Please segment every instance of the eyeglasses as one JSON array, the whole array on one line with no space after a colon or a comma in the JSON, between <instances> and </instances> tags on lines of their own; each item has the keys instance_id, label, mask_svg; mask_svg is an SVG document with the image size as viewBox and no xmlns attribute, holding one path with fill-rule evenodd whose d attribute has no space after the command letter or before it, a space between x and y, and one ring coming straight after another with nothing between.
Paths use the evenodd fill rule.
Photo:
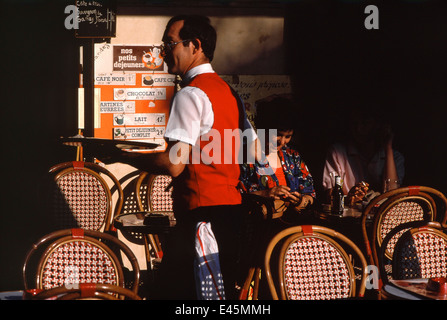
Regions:
<instances>
[{"instance_id":1,"label":"eyeglasses","mask_svg":"<svg viewBox=\"0 0 447 320\"><path fill-rule=\"evenodd\" d=\"M186 39L186 40L179 41L177 42L173 42L163 43L161 46L162 55L163 54L165 54L173 49L173 47L177 45L178 44L185 42L190 41L190 39Z\"/></svg>"}]
</instances>

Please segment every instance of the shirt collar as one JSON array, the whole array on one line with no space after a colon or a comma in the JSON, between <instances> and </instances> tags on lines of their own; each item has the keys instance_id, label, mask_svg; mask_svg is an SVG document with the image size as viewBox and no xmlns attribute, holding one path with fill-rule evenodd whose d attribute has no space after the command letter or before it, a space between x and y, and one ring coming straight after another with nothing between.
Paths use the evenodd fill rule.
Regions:
<instances>
[{"instance_id":1,"label":"shirt collar","mask_svg":"<svg viewBox=\"0 0 447 320\"><path fill-rule=\"evenodd\" d=\"M206 63L197 66L187 71L185 75L182 79L182 83L188 83L196 76L203 73L213 73L215 72L212 67L210 63Z\"/></svg>"}]
</instances>

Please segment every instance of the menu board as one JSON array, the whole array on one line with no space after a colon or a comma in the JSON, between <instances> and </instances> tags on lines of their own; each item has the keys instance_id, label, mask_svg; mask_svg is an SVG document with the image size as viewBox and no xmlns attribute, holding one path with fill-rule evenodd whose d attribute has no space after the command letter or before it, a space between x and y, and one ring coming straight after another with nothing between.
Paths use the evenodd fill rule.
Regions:
<instances>
[{"instance_id":1,"label":"menu board","mask_svg":"<svg viewBox=\"0 0 447 320\"><path fill-rule=\"evenodd\" d=\"M151 45L114 45L106 43L95 44L95 88L100 90L99 106L100 128L95 128L94 136L100 138L158 143L160 147L153 150L160 151L165 149L164 133L169 115L169 105L175 90L175 76L168 74L159 46Z\"/></svg>"},{"instance_id":2,"label":"menu board","mask_svg":"<svg viewBox=\"0 0 447 320\"><path fill-rule=\"evenodd\" d=\"M108 38L115 37L116 33L116 0L76 0L76 6L78 10L78 23L79 25L75 33L76 37L81 38Z\"/></svg>"},{"instance_id":3,"label":"menu board","mask_svg":"<svg viewBox=\"0 0 447 320\"><path fill-rule=\"evenodd\" d=\"M281 94L291 94L292 90L290 76L286 75L223 75L222 78L236 91L243 101L245 106L245 110L248 118L255 128L254 120L256 113L256 101L260 100L274 94L280 95Z\"/></svg>"}]
</instances>

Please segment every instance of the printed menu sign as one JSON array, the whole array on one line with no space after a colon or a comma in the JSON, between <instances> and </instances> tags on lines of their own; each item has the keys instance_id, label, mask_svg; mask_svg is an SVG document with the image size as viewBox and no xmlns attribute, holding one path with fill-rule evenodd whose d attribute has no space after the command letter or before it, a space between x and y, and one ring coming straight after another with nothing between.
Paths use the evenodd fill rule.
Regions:
<instances>
[{"instance_id":1,"label":"printed menu sign","mask_svg":"<svg viewBox=\"0 0 447 320\"><path fill-rule=\"evenodd\" d=\"M161 48L158 46L113 46L113 71L164 71L164 62L163 58L161 54Z\"/></svg>"},{"instance_id":2,"label":"printed menu sign","mask_svg":"<svg viewBox=\"0 0 447 320\"><path fill-rule=\"evenodd\" d=\"M135 113L135 101L101 101L100 104L100 113Z\"/></svg>"},{"instance_id":3,"label":"printed menu sign","mask_svg":"<svg viewBox=\"0 0 447 320\"><path fill-rule=\"evenodd\" d=\"M161 100L166 100L166 88L114 88L114 96L115 100L156 100L154 99Z\"/></svg>"},{"instance_id":4,"label":"printed menu sign","mask_svg":"<svg viewBox=\"0 0 447 320\"><path fill-rule=\"evenodd\" d=\"M162 139L165 131L165 127L126 127L124 128L114 128L114 139L125 139L129 140L148 139Z\"/></svg>"},{"instance_id":5,"label":"printed menu sign","mask_svg":"<svg viewBox=\"0 0 447 320\"><path fill-rule=\"evenodd\" d=\"M95 84L98 85L135 85L135 82L136 78L135 74L112 73L111 73L100 73L95 76Z\"/></svg>"},{"instance_id":6,"label":"printed menu sign","mask_svg":"<svg viewBox=\"0 0 447 320\"><path fill-rule=\"evenodd\" d=\"M120 114L114 114L114 125L118 126L127 125L133 125L131 126L140 125L150 126L159 125L165 125L165 114L161 113L141 113L127 114L124 113Z\"/></svg>"},{"instance_id":7,"label":"printed menu sign","mask_svg":"<svg viewBox=\"0 0 447 320\"><path fill-rule=\"evenodd\" d=\"M165 64L161 55L160 47L155 45L114 45L107 43L95 44L95 88L100 89L99 110L100 126L95 129L95 137L100 138L157 143L160 146L150 151L133 150L136 152L154 152L162 151L167 147L164 138L165 128L169 118L170 102L176 88L175 76L167 73Z\"/></svg>"}]
</instances>

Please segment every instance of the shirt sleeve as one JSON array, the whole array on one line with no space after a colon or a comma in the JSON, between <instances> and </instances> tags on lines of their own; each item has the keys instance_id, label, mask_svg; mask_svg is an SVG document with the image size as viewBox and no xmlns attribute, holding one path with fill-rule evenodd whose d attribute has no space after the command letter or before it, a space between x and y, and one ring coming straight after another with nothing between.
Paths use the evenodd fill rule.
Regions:
<instances>
[{"instance_id":1,"label":"shirt sleeve","mask_svg":"<svg viewBox=\"0 0 447 320\"><path fill-rule=\"evenodd\" d=\"M199 137L211 129L214 119L214 115L211 107L211 103L208 97L201 89L193 87L186 87L177 92L172 101L170 114L164 137L172 141L179 141L187 143L194 146Z\"/></svg>"}]
</instances>

